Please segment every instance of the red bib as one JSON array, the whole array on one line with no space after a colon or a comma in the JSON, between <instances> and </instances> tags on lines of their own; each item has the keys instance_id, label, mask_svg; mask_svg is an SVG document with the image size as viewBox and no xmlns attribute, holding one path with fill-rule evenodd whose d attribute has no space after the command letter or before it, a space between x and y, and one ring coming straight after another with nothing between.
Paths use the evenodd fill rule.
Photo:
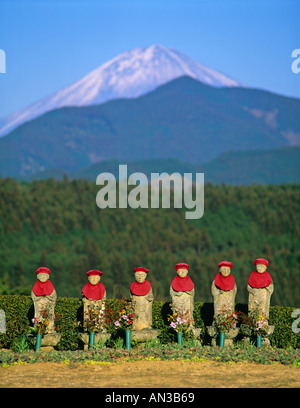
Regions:
<instances>
[{"instance_id":1,"label":"red bib","mask_svg":"<svg viewBox=\"0 0 300 408\"><path fill-rule=\"evenodd\" d=\"M190 277L188 276L187 276L183 278L176 276L172 281L171 285L174 290L179 292L182 291L190 291L194 288L194 284Z\"/></svg>"},{"instance_id":2,"label":"red bib","mask_svg":"<svg viewBox=\"0 0 300 408\"><path fill-rule=\"evenodd\" d=\"M226 277L225 277L219 272L216 276L214 281L216 286L220 289L223 290L228 291L233 289L235 285L235 279L231 274Z\"/></svg>"},{"instance_id":3,"label":"red bib","mask_svg":"<svg viewBox=\"0 0 300 408\"><path fill-rule=\"evenodd\" d=\"M94 300L98 300L102 299L105 293L105 286L100 282L99 282L95 285L93 285L89 282L84 285L82 292L86 298Z\"/></svg>"},{"instance_id":4,"label":"red bib","mask_svg":"<svg viewBox=\"0 0 300 408\"><path fill-rule=\"evenodd\" d=\"M54 291L54 287L50 280L45 281L47 282L42 282L38 280L37 280L32 289L32 290L36 296L40 296L49 295Z\"/></svg>"},{"instance_id":5,"label":"red bib","mask_svg":"<svg viewBox=\"0 0 300 408\"><path fill-rule=\"evenodd\" d=\"M256 288L263 288L268 286L272 283L272 279L270 274L266 271L262 273L256 272L258 271L253 271L250 275L248 282L251 287Z\"/></svg>"},{"instance_id":6,"label":"red bib","mask_svg":"<svg viewBox=\"0 0 300 408\"><path fill-rule=\"evenodd\" d=\"M149 281L145 280L144 282L140 283L136 281L132 282L131 287L130 285L130 290L133 295L142 296L144 296L148 294L151 288L151 285Z\"/></svg>"}]
</instances>

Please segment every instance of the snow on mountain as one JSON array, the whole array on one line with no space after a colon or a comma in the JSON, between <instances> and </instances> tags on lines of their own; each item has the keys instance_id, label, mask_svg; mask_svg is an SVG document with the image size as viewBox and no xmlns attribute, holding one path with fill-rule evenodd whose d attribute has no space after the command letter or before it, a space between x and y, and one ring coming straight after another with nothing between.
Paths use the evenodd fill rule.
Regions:
<instances>
[{"instance_id":1,"label":"snow on mountain","mask_svg":"<svg viewBox=\"0 0 300 408\"><path fill-rule=\"evenodd\" d=\"M94 70L75 83L60 90L51 95L0 120L0 138L21 124L54 109L69 106L85 106L103 103L109 100L119 98L133 98L143 95L172 80L182 76L189 76L205 84L216 87L228 87L241 86L243 85L225 75L194 60L174 49L170 49L160 45L153 45L146 48L139 48L124 52Z\"/></svg>"}]
</instances>

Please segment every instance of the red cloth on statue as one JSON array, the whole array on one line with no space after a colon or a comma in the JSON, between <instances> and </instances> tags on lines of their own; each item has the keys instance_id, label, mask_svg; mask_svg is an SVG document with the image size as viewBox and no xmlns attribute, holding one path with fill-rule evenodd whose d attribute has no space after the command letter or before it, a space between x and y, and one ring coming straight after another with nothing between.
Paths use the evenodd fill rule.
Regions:
<instances>
[{"instance_id":1,"label":"red cloth on statue","mask_svg":"<svg viewBox=\"0 0 300 408\"><path fill-rule=\"evenodd\" d=\"M86 298L94 300L98 300L102 299L105 293L105 286L100 282L99 282L95 285L93 285L89 282L84 285L82 292Z\"/></svg>"},{"instance_id":2,"label":"red cloth on statue","mask_svg":"<svg viewBox=\"0 0 300 408\"><path fill-rule=\"evenodd\" d=\"M269 286L272 282L272 278L270 274L266 271L262 273L256 272L258 271L253 271L250 275L248 282L251 287L256 288L263 288Z\"/></svg>"},{"instance_id":3,"label":"red cloth on statue","mask_svg":"<svg viewBox=\"0 0 300 408\"><path fill-rule=\"evenodd\" d=\"M151 288L151 285L149 281L145 280L144 282L140 283L136 281L132 282L131 287L130 285L130 290L133 295L142 296L144 296L148 294Z\"/></svg>"},{"instance_id":4,"label":"red cloth on statue","mask_svg":"<svg viewBox=\"0 0 300 408\"><path fill-rule=\"evenodd\" d=\"M54 287L50 280L48 280L44 282L37 280L32 289L33 293L37 296L51 295L54 290Z\"/></svg>"},{"instance_id":5,"label":"red cloth on statue","mask_svg":"<svg viewBox=\"0 0 300 408\"><path fill-rule=\"evenodd\" d=\"M172 281L171 285L174 290L179 292L180 291L190 291L194 288L194 284L190 277L188 276L182 278L178 276L176 276Z\"/></svg>"},{"instance_id":6,"label":"red cloth on statue","mask_svg":"<svg viewBox=\"0 0 300 408\"><path fill-rule=\"evenodd\" d=\"M233 289L235 285L235 279L231 274L225 277L219 272L216 276L214 281L216 286L220 289L223 290L228 291Z\"/></svg>"}]
</instances>

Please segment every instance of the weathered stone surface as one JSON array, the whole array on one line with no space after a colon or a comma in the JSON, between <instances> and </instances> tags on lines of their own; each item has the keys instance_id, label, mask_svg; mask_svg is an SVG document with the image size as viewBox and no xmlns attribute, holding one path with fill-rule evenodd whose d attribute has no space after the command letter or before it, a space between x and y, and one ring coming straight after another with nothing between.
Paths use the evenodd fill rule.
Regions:
<instances>
[{"instance_id":1,"label":"weathered stone surface","mask_svg":"<svg viewBox=\"0 0 300 408\"><path fill-rule=\"evenodd\" d=\"M143 267L139 267L134 269L135 281L131 284L130 289L130 298L132 302L134 309L134 314L135 314L133 323L132 330L137 330L152 329L152 307L154 298L152 289L151 285L149 281L147 281L147 277L149 270Z\"/></svg>"},{"instance_id":2,"label":"weathered stone surface","mask_svg":"<svg viewBox=\"0 0 300 408\"><path fill-rule=\"evenodd\" d=\"M144 341L148 340L152 340L155 339L160 333L161 331L162 330L145 328L146 329L138 330L132 330L131 334L131 338L141 342Z\"/></svg>"},{"instance_id":3,"label":"weathered stone surface","mask_svg":"<svg viewBox=\"0 0 300 408\"><path fill-rule=\"evenodd\" d=\"M47 310L48 312L48 316L49 322L46 328L46 333L53 333L55 329L54 328L54 318L55 314L54 312L57 296L55 289L54 289L52 293L50 295L44 296L37 296L32 290L31 295L32 299L34 303L34 317L38 320L39 320L43 312L43 311Z\"/></svg>"},{"instance_id":4,"label":"weathered stone surface","mask_svg":"<svg viewBox=\"0 0 300 408\"><path fill-rule=\"evenodd\" d=\"M61 338L61 333L55 332L51 332L53 333L47 333L42 336L41 343L41 347L52 347L52 350L58 344ZM28 337L33 345L36 345L36 339L37 339L36 335L29 335Z\"/></svg>"},{"instance_id":5,"label":"weathered stone surface","mask_svg":"<svg viewBox=\"0 0 300 408\"><path fill-rule=\"evenodd\" d=\"M188 319L191 327L194 327L193 311L194 309L194 298L195 290L193 289L189 291L175 291L171 285L170 289L170 293L172 300L172 304L173 314L176 310L182 316Z\"/></svg>"},{"instance_id":6,"label":"weathered stone surface","mask_svg":"<svg viewBox=\"0 0 300 408\"><path fill-rule=\"evenodd\" d=\"M233 313L235 309L235 299L237 290L237 286L235 284L234 289L226 291L221 289L217 288L214 281L212 282L211 291L212 295L214 299L214 319L219 314L225 309L229 311L231 313Z\"/></svg>"},{"instance_id":7,"label":"weathered stone surface","mask_svg":"<svg viewBox=\"0 0 300 408\"><path fill-rule=\"evenodd\" d=\"M4 310L0 309L0 333L6 333L6 315Z\"/></svg>"},{"instance_id":8,"label":"weathered stone surface","mask_svg":"<svg viewBox=\"0 0 300 408\"><path fill-rule=\"evenodd\" d=\"M270 285L264 288L254 288L249 285L248 283L247 288L247 289L249 293L248 300L248 309L249 313L253 312L254 310L258 310L259 313L267 319L269 318L269 314L270 300L272 294L274 290L274 285L272 282Z\"/></svg>"},{"instance_id":9,"label":"weathered stone surface","mask_svg":"<svg viewBox=\"0 0 300 408\"><path fill-rule=\"evenodd\" d=\"M133 325L133 330L137 331L139 330L152 329L152 311L153 299L154 299L153 295L152 288L151 288L148 294L144 296L136 296L131 293L130 297L134 306L135 314Z\"/></svg>"}]
</instances>

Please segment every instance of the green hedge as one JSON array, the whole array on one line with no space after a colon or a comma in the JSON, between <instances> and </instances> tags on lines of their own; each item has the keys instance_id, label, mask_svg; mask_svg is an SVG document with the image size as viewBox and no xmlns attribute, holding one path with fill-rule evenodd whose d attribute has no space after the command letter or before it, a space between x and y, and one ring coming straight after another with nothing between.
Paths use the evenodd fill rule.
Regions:
<instances>
[{"instance_id":1,"label":"green hedge","mask_svg":"<svg viewBox=\"0 0 300 408\"><path fill-rule=\"evenodd\" d=\"M0 348L10 348L14 340L22 334L28 332L34 313L34 307L30 296L19 295L0 295L0 309L4 310L6 315L6 333L0 333ZM78 337L78 333L81 328L78 322L82 322L83 314L82 302L80 298L58 297L56 304L55 311L58 316L58 322L59 332L63 334L61 340L57 347L60 350L75 350L81 348ZM271 345L281 348L300 348L300 334L293 333L292 328L292 324L295 319L292 316L293 307L271 306L270 313L269 324L275 325L274 333L270 337ZM167 341L172 341L172 333L169 329L167 318L171 311L169 302L153 301L153 328L162 329L162 340ZM209 339L206 334L205 327L211 325L213 316L213 303L208 303L196 302L194 309L195 326L201 328L201 339L205 344ZM120 300L114 299L107 299L105 308L109 309L109 327L108 329L111 333L114 329L113 322L117 319L120 306ZM236 310L244 312L247 312L247 305L241 304L236 304Z\"/></svg>"}]
</instances>

